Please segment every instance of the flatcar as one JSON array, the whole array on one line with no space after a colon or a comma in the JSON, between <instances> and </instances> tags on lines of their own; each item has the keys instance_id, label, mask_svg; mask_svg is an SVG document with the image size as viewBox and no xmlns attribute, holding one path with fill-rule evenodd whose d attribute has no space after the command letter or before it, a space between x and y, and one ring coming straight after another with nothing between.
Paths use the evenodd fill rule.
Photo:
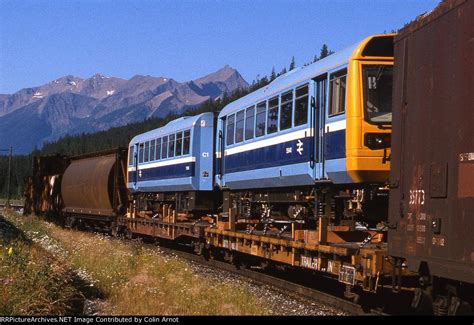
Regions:
<instances>
[{"instance_id":1,"label":"flatcar","mask_svg":"<svg viewBox=\"0 0 474 325\"><path fill-rule=\"evenodd\" d=\"M279 77L267 86L229 104L220 112L217 123L216 182L224 193L224 214L232 214L236 219L290 221L323 218L326 223L345 226L354 231L356 220L363 216L367 222L374 226L386 217L386 211L376 208L387 201L388 192L384 183L389 179L393 59L393 34L373 35L351 47L310 65L295 69Z\"/></svg>"}]
</instances>

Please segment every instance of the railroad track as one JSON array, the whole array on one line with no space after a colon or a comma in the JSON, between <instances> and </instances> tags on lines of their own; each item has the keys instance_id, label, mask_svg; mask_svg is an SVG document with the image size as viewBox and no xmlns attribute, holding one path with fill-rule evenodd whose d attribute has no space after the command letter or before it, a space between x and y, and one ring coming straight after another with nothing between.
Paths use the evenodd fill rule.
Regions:
<instances>
[{"instance_id":1,"label":"railroad track","mask_svg":"<svg viewBox=\"0 0 474 325\"><path fill-rule=\"evenodd\" d=\"M15 204L10 204L10 209L12 209L16 211L19 211L23 209L23 205ZM0 203L0 209L4 209L6 206L6 204L4 203Z\"/></svg>"},{"instance_id":2,"label":"railroad track","mask_svg":"<svg viewBox=\"0 0 474 325\"><path fill-rule=\"evenodd\" d=\"M312 301L315 301L323 304L328 305L352 315L387 315L376 310L372 310L369 312L364 311L361 305L355 303L324 292L298 284L294 282L283 279L267 274L249 269L240 269L229 263L213 259L207 260L202 256L197 255L178 249L160 246L160 250L170 254L173 254L196 263L210 267L215 268L245 277L262 284L271 286L281 293L290 294Z\"/></svg>"}]
</instances>

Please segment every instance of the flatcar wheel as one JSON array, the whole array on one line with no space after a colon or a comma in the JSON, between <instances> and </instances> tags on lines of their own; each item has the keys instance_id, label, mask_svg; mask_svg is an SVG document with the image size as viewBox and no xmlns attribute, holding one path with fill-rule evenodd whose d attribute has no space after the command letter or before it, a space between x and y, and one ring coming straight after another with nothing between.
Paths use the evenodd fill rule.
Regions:
<instances>
[{"instance_id":1,"label":"flatcar wheel","mask_svg":"<svg viewBox=\"0 0 474 325\"><path fill-rule=\"evenodd\" d=\"M133 239L133 233L130 229L126 229L125 232L125 238L130 240Z\"/></svg>"},{"instance_id":2,"label":"flatcar wheel","mask_svg":"<svg viewBox=\"0 0 474 325\"><path fill-rule=\"evenodd\" d=\"M359 302L360 296L360 295L354 292L354 288L350 285L346 285L346 287L344 293L344 297L349 300L357 304Z\"/></svg>"},{"instance_id":3,"label":"flatcar wheel","mask_svg":"<svg viewBox=\"0 0 474 325\"><path fill-rule=\"evenodd\" d=\"M204 243L196 241L192 244L194 244L194 252L197 254L195 255L203 256L204 252Z\"/></svg>"},{"instance_id":4,"label":"flatcar wheel","mask_svg":"<svg viewBox=\"0 0 474 325\"><path fill-rule=\"evenodd\" d=\"M73 217L68 217L66 218L65 227L71 229L73 226L75 222L75 218Z\"/></svg>"},{"instance_id":5,"label":"flatcar wheel","mask_svg":"<svg viewBox=\"0 0 474 325\"><path fill-rule=\"evenodd\" d=\"M473 311L469 303L466 302L456 297L451 298L451 303L449 308L448 315L457 315L455 316L462 315L473 315Z\"/></svg>"},{"instance_id":6,"label":"flatcar wheel","mask_svg":"<svg viewBox=\"0 0 474 325\"><path fill-rule=\"evenodd\" d=\"M431 298L423 289L417 288L414 293L414 294L411 306L416 314L429 315L435 314L434 313L432 300Z\"/></svg>"},{"instance_id":7,"label":"flatcar wheel","mask_svg":"<svg viewBox=\"0 0 474 325\"><path fill-rule=\"evenodd\" d=\"M238 264L236 264L237 269L248 269L249 267L249 262L242 259L239 259Z\"/></svg>"},{"instance_id":8,"label":"flatcar wheel","mask_svg":"<svg viewBox=\"0 0 474 325\"><path fill-rule=\"evenodd\" d=\"M118 233L118 228L116 223L114 222L112 222L110 228L110 235L114 237L117 237Z\"/></svg>"},{"instance_id":9,"label":"flatcar wheel","mask_svg":"<svg viewBox=\"0 0 474 325\"><path fill-rule=\"evenodd\" d=\"M215 260L218 255L218 254L217 250L211 248L209 251L209 260Z\"/></svg>"}]
</instances>

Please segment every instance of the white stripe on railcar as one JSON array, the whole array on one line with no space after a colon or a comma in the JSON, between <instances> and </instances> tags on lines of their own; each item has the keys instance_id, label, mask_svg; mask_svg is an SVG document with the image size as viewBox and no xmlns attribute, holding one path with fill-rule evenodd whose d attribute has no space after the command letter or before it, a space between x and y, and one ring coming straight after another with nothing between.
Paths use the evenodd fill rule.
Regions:
<instances>
[{"instance_id":1,"label":"white stripe on railcar","mask_svg":"<svg viewBox=\"0 0 474 325\"><path fill-rule=\"evenodd\" d=\"M337 122L327 123L325 127L325 133L327 133L341 130L346 129L346 119L338 121Z\"/></svg>"},{"instance_id":2,"label":"white stripe on railcar","mask_svg":"<svg viewBox=\"0 0 474 325\"><path fill-rule=\"evenodd\" d=\"M262 140L241 145L225 150L225 156L229 156L235 154L251 150L253 150L265 147L290 141L305 138L311 134L311 128L305 128L307 129L300 130L293 132L285 134L280 135L275 137L267 138Z\"/></svg>"},{"instance_id":3,"label":"white stripe on railcar","mask_svg":"<svg viewBox=\"0 0 474 325\"><path fill-rule=\"evenodd\" d=\"M164 161L160 161L152 163L148 163L145 165L140 165L139 164L138 169L147 169L166 166L187 163L196 161L196 157L182 157L184 158L173 159ZM135 171L135 167L133 166L128 168L128 172Z\"/></svg>"}]
</instances>

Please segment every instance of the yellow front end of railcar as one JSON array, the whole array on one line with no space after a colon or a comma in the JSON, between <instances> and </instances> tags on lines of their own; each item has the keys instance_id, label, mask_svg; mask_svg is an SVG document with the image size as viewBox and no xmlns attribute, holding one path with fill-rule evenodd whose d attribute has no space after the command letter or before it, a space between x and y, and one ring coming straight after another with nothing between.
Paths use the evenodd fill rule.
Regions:
<instances>
[{"instance_id":1,"label":"yellow front end of railcar","mask_svg":"<svg viewBox=\"0 0 474 325\"><path fill-rule=\"evenodd\" d=\"M377 182L386 182L389 178L390 164L389 160L390 156L391 118L393 55L393 33L383 35L375 35L367 38L355 49L350 59L348 67L347 104L346 155L346 165L347 171L354 183Z\"/></svg>"}]
</instances>

